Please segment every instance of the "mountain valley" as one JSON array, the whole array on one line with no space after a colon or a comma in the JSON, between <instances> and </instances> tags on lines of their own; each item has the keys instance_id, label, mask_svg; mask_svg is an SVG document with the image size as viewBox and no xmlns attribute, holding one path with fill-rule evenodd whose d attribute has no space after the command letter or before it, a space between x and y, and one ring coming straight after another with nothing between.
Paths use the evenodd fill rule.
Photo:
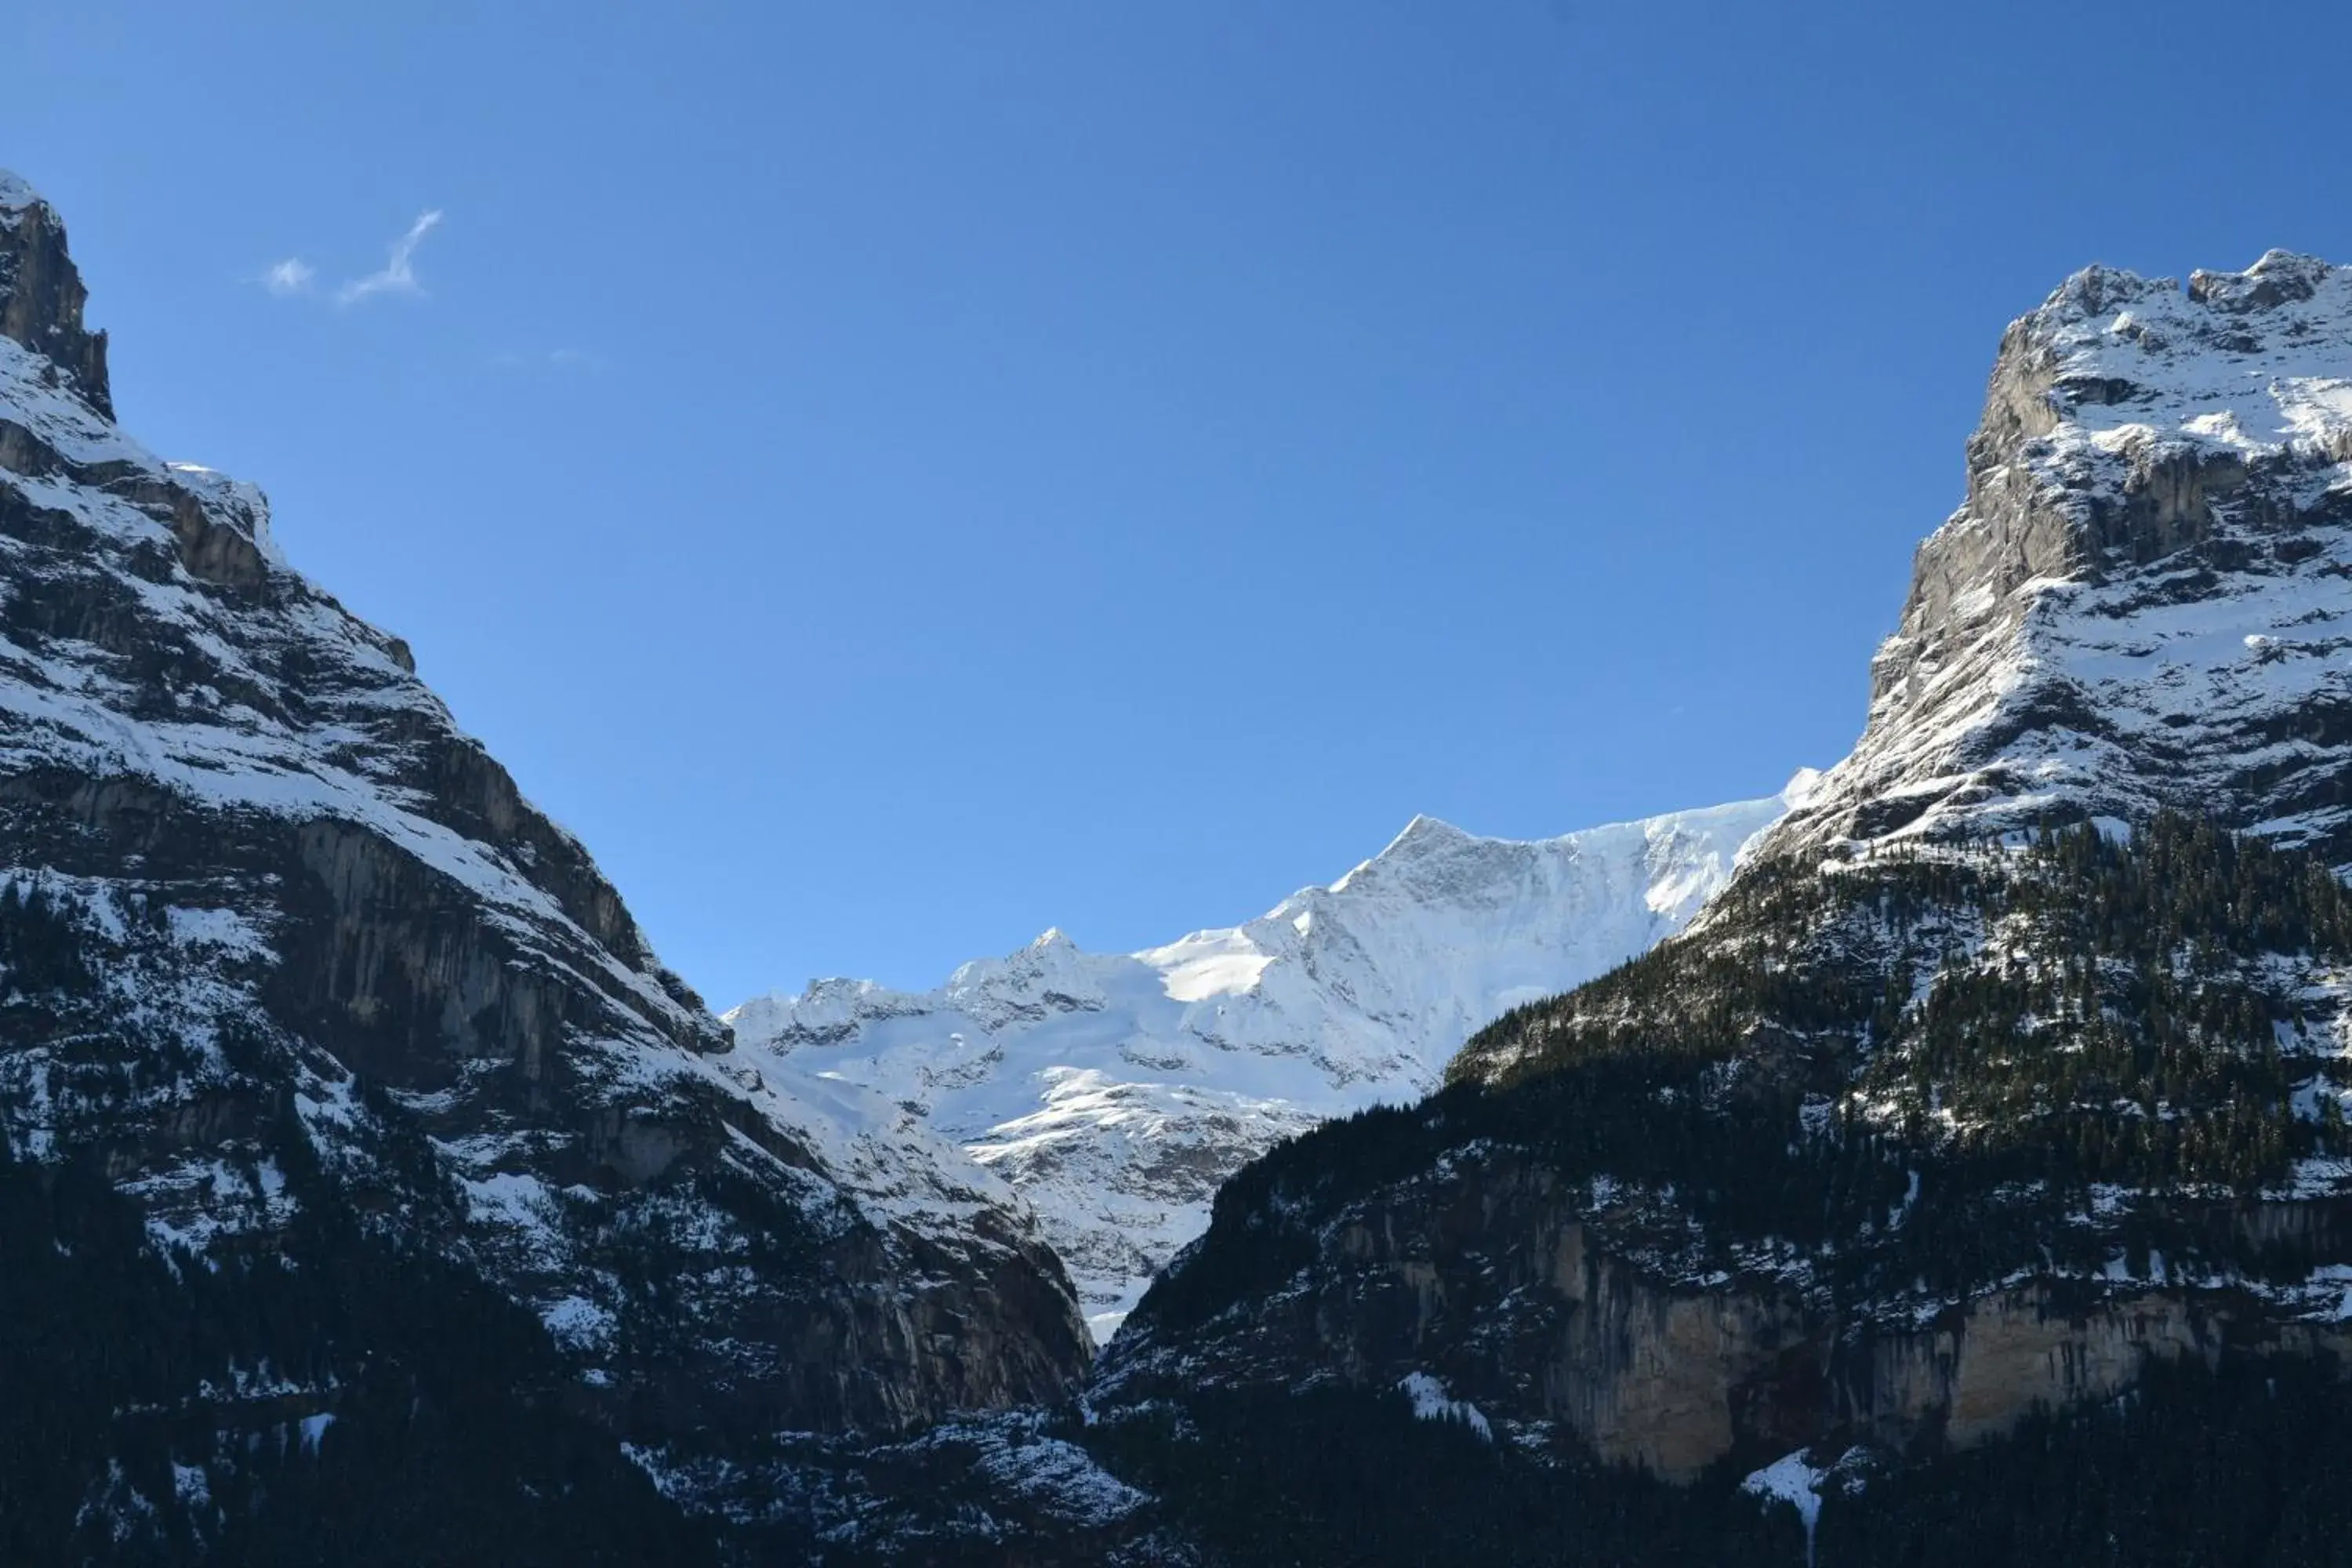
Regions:
<instances>
[{"instance_id":1,"label":"mountain valley","mask_svg":"<svg viewBox=\"0 0 2352 1568\"><path fill-rule=\"evenodd\" d=\"M1517 843L1417 819L1378 856L1250 921L1131 954L1087 954L1057 931L920 994L829 980L714 1015L655 954L615 889L418 679L406 645L354 617L283 559L257 489L152 455L117 426L106 353L55 210L0 174L0 1560L41 1563L992 1563L1240 1568L1308 1563L2319 1563L2352 1561L2352 269L2281 252L2185 283L2086 268L2001 336L1958 510L1924 542L1853 753L1771 797Z\"/></svg>"}]
</instances>

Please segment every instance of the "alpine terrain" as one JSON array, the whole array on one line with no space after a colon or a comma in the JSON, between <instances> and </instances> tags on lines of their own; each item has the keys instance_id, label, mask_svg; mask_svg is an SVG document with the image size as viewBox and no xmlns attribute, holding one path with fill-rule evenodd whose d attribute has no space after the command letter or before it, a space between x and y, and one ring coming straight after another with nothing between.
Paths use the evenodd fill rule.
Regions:
<instances>
[{"instance_id":1,"label":"alpine terrain","mask_svg":"<svg viewBox=\"0 0 2352 1568\"><path fill-rule=\"evenodd\" d=\"M1517 1008L1472 1037L1430 1100L1334 1123L1274 1151L1220 1191L1209 1232L1153 1286L1107 1352L1091 1393L1098 1438L1223 1561L2289 1563L2352 1562L2352 1508L2335 1479L2352 1446L2341 1359L2352 1343L2352 269L2273 251L2245 271L2155 280L2097 267L2074 276L2002 338L1958 510L1921 547L1899 629L1875 659L1869 724L1855 751L1746 853L1731 882L1679 937L1571 993Z\"/></svg>"},{"instance_id":2,"label":"alpine terrain","mask_svg":"<svg viewBox=\"0 0 2352 1568\"><path fill-rule=\"evenodd\" d=\"M418 681L407 647L352 616L281 558L257 489L151 455L117 427L106 355L56 213L0 174L0 1561L45 1563L1426 1564L2352 1564L2352 269L2286 254L2179 283L2089 268L2001 338L1959 510L1925 542L1853 753L1775 797L1519 845L1418 820L1380 856L1250 922L1129 956L1086 955L1056 933L918 995L831 981L715 1016L654 955L612 886Z\"/></svg>"},{"instance_id":3,"label":"alpine terrain","mask_svg":"<svg viewBox=\"0 0 2352 1568\"><path fill-rule=\"evenodd\" d=\"M417 679L403 643L356 620L279 557L260 492L199 468L157 460L115 426L104 335L84 330L84 292L56 214L15 176L0 176L0 1559L12 1563L695 1562L732 1457L780 1432L896 1436L957 1412L1055 1401L1083 1377L1090 1348L1065 1272L1010 1190L882 1100L770 1056L755 1063L653 953L583 847L541 815Z\"/></svg>"},{"instance_id":4,"label":"alpine terrain","mask_svg":"<svg viewBox=\"0 0 2352 1568\"><path fill-rule=\"evenodd\" d=\"M1446 1059L1474 1030L1512 1006L1560 992L1646 950L1685 924L1729 876L1741 847L1804 796L1818 775L1801 773L1782 795L1522 843L1475 837L1424 816L1335 884L1301 890L1258 920L1126 956L1083 953L1058 930L1005 959L968 963L935 992L908 994L860 981L817 980L800 994L758 997L726 1015L747 1058L869 1088L955 1141L1035 1205L1045 1236L1073 1274L1098 1338L1114 1331L1156 1272L1204 1229L1216 1187L1271 1146L1336 1115L1418 1100L1436 1087Z\"/></svg>"}]
</instances>

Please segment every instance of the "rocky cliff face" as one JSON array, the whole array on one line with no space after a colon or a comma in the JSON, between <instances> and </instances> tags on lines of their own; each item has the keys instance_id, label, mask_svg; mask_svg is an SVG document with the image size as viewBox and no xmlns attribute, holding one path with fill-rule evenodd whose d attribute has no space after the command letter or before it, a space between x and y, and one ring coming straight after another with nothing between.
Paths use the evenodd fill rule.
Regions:
<instances>
[{"instance_id":1,"label":"rocky cliff face","mask_svg":"<svg viewBox=\"0 0 2352 1568\"><path fill-rule=\"evenodd\" d=\"M1714 1269L1695 1276L1657 1268L1645 1235L1590 1183L1564 1184L1558 1166L1491 1146L1451 1154L1437 1168L1316 1215L1313 1252L1283 1284L1244 1310L1171 1328L1149 1306L1112 1356L1097 1397L1108 1404L1179 1396L1188 1387L1337 1382L1375 1391L1426 1381L1523 1446L1559 1446L1686 1485L1727 1461L1748 1463L1819 1447L1836 1454L1860 1444L1910 1455L1968 1447L2011 1435L2032 1416L2128 1390L2151 1362L2216 1361L2226 1352L2337 1358L2352 1347L2332 1286L2342 1265L2326 1266L2304 1291L2231 1281L2231 1289L2172 1289L2117 1268L2116 1280L2087 1289L2080 1279L2021 1277L1894 1313L1864 1312L1790 1270ZM2352 1249L2343 1199L2292 1208L2300 1257L2342 1258ZM2276 1225L2278 1205L2200 1213L2205 1229Z\"/></svg>"},{"instance_id":2,"label":"rocky cliff face","mask_svg":"<svg viewBox=\"0 0 2352 1568\"><path fill-rule=\"evenodd\" d=\"M104 332L89 332L82 320L87 293L67 250L65 230L56 214L20 178L0 170L0 335L22 346L44 363L43 374L102 416L112 418Z\"/></svg>"},{"instance_id":3,"label":"rocky cliff face","mask_svg":"<svg viewBox=\"0 0 2352 1568\"><path fill-rule=\"evenodd\" d=\"M0 178L0 1165L30 1192L90 1172L142 1237L120 1267L188 1283L187 1317L240 1310L205 1292L278 1291L280 1274L329 1280L358 1257L417 1259L416 1321L462 1297L467 1312L521 1313L531 1371L513 1398L585 1426L616 1463L625 1439L654 1471L772 1430L898 1432L955 1412L1055 1398L1083 1374L1088 1344L1064 1272L1010 1191L872 1096L746 1057L648 945L582 846L536 810L414 675L409 653L289 569L272 543L262 494L199 468L157 461L111 423L102 337L82 328L83 292L55 214L14 178ZM242 1350L194 1348L137 1391L142 1408L170 1411L177 1436L131 1443L100 1410L82 1463L37 1505L73 1531L236 1532L229 1497L247 1433L300 1424L330 1458L376 1346L358 1331L299 1352L253 1330Z\"/></svg>"},{"instance_id":4,"label":"rocky cliff face","mask_svg":"<svg viewBox=\"0 0 2352 1568\"><path fill-rule=\"evenodd\" d=\"M1624 1461L1681 1483L1786 1459L1814 1480L1846 1449L1907 1464L1982 1448L2053 1412L2095 1405L2164 1369L2292 1355L2324 1384L2345 1338L2347 1008L2345 667L2339 629L2352 601L2352 270L2273 253L2242 274L2198 274L2188 289L2099 268L2078 275L2003 337L1962 509L1922 547L1901 629L1877 658L1869 726L1853 755L1751 849L1733 880L1685 934L1570 994L1513 1011L1471 1040L1431 1100L1322 1129L1245 1171L1220 1194L1209 1232L1152 1289L1105 1358L1097 1402L1116 1412L1223 1390L1403 1390L1522 1450Z\"/></svg>"},{"instance_id":5,"label":"rocky cliff face","mask_svg":"<svg viewBox=\"0 0 2352 1568\"><path fill-rule=\"evenodd\" d=\"M2126 820L2171 804L2352 863L2352 675L2347 675L2346 583L2352 571L2352 492L2343 467L2352 453L2352 268L2273 251L2242 273L2196 272L2187 286L2099 267L2077 274L2003 335L1979 427L1969 443L1966 501L1920 548L1900 627L1875 658L1866 733L1785 830L1790 848L1907 835L1970 835L2052 816L2103 815Z\"/></svg>"},{"instance_id":6,"label":"rocky cliff face","mask_svg":"<svg viewBox=\"0 0 2352 1568\"><path fill-rule=\"evenodd\" d=\"M1045 1235L1075 1275L1097 1333L1108 1338L1160 1268L1203 1230L1218 1184L1281 1140L1373 1104L1409 1102L1434 1089L1445 1059L1475 1030L1508 1008L1568 990L1677 931L1730 876L1743 846L1804 795L1817 775L1804 772L1780 795L1525 842L1480 837L1424 816L1333 885L1306 889L1257 920L1127 956L1086 953L1057 931L1006 959L969 963L936 991L909 994L859 982L818 981L799 995L758 997L727 1015L744 1053L863 1085L907 1108L1011 1184L1039 1210Z\"/></svg>"}]
</instances>

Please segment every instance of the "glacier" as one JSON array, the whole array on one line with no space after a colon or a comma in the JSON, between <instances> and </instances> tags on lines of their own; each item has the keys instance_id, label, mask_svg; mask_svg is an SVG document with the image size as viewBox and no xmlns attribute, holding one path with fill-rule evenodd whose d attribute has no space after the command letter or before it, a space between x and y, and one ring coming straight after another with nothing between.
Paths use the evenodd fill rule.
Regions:
<instances>
[{"instance_id":1,"label":"glacier","mask_svg":"<svg viewBox=\"0 0 2352 1568\"><path fill-rule=\"evenodd\" d=\"M1591 979L1682 929L1730 875L1745 846L1811 795L1820 775L1806 769L1776 795L1526 841L1478 837L1424 816L1335 883L1302 889L1258 919L1129 954L1087 953L1056 929L1007 957L966 963L938 989L911 993L841 978L749 1000L727 1014L741 1059L778 1080L840 1083L873 1092L964 1150L1028 1200L1075 1281L1095 1337L1109 1339L1159 1269L1205 1228L1216 1187L1277 1142L1374 1104L1412 1102L1431 1090L1460 1042L1500 1013Z\"/></svg>"}]
</instances>

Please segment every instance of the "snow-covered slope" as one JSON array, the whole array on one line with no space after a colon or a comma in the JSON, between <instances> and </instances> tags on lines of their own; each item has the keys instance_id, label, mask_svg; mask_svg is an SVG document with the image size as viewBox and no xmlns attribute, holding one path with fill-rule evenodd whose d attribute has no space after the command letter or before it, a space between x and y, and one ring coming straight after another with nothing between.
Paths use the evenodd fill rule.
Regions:
<instances>
[{"instance_id":1,"label":"snow-covered slope","mask_svg":"<svg viewBox=\"0 0 2352 1568\"><path fill-rule=\"evenodd\" d=\"M938 990L913 994L844 979L749 1001L728 1015L745 1058L868 1087L919 1115L1027 1195L1078 1285L1095 1332L1107 1338L1161 1265L1204 1227L1215 1187L1274 1142L1335 1115L1426 1093L1460 1042L1499 1012L1589 979L1679 929L1728 875L1741 847L1805 795L1817 775L1801 773L1781 795L1526 842L1478 837L1427 817L1416 818L1388 847L1331 885L1303 889L1258 920L1129 955L1087 954L1055 930L1008 958L968 963Z\"/></svg>"},{"instance_id":2,"label":"snow-covered slope","mask_svg":"<svg viewBox=\"0 0 2352 1568\"><path fill-rule=\"evenodd\" d=\"M2041 817L2138 816L2164 804L2352 859L2352 268L2273 250L2243 272L2194 272L2187 285L2095 266L2075 275L2005 334L1969 458L1966 502L1919 550L1902 625L1876 657L1869 724L1855 750L1776 837L1790 846L1979 831Z\"/></svg>"},{"instance_id":3,"label":"snow-covered slope","mask_svg":"<svg viewBox=\"0 0 2352 1568\"><path fill-rule=\"evenodd\" d=\"M641 1441L709 1426L728 1404L808 1429L895 1427L957 1410L1054 1394L1083 1371L1087 1342L1063 1274L1010 1189L887 1100L771 1058L754 1065L651 948L583 846L540 814L415 674L408 650L290 569L272 544L259 490L151 454L114 425L101 335L89 332L61 223L20 181L0 174L0 1163L95 1162L173 1268L278 1255L304 1216L347 1215L366 1245L424 1251L535 1317L576 1384L563 1397ZM155 1395L192 1429L233 1436L240 1416L194 1386ZM331 1416L338 1371L321 1359L316 1386L272 1390Z\"/></svg>"}]
</instances>

